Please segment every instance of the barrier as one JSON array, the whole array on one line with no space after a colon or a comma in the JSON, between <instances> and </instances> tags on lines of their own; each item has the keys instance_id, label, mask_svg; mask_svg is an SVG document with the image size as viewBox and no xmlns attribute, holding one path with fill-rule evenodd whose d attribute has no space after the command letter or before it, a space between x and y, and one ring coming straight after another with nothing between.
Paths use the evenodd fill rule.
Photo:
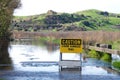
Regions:
<instances>
[{"instance_id":1,"label":"barrier","mask_svg":"<svg viewBox=\"0 0 120 80\"><path fill-rule=\"evenodd\" d=\"M61 70L65 67L66 68L74 68L72 69L77 68L81 71L82 69L81 70L82 62L82 53L81 55L82 49L82 40L80 39L61 39L60 44L60 53L59 66L59 71L63 71ZM80 55L80 60L63 60L62 58L63 54L62 56L63 53L71 53L69 54L74 53L79 53Z\"/></svg>"}]
</instances>

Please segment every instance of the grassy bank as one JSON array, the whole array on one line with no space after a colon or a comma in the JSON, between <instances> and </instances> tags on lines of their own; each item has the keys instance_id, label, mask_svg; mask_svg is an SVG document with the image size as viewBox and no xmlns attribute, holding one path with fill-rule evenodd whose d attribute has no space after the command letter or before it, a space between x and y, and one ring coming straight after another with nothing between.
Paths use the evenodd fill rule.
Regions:
<instances>
[{"instance_id":1,"label":"grassy bank","mask_svg":"<svg viewBox=\"0 0 120 80\"><path fill-rule=\"evenodd\" d=\"M92 50L88 52L88 56L91 58L95 58L99 60L101 60L105 62L111 62L112 60L112 58L110 54L102 52L94 51L96 50Z\"/></svg>"}]
</instances>

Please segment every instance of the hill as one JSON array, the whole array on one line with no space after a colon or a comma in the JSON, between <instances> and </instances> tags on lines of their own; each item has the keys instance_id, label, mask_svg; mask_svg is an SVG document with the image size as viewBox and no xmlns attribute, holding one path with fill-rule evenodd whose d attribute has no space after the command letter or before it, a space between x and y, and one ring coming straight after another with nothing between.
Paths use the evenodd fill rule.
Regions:
<instances>
[{"instance_id":1,"label":"hill","mask_svg":"<svg viewBox=\"0 0 120 80\"><path fill-rule=\"evenodd\" d=\"M105 11L101 11L92 9L90 10L81 11L74 13L71 14L67 13L58 13L54 11L50 10L46 13L38 15L28 16L14 16L13 20L12 21L11 28L12 30L25 31L40 31L44 30L59 31L78 31L95 30L118 30L119 32L120 28L120 14L110 13Z\"/></svg>"}]
</instances>

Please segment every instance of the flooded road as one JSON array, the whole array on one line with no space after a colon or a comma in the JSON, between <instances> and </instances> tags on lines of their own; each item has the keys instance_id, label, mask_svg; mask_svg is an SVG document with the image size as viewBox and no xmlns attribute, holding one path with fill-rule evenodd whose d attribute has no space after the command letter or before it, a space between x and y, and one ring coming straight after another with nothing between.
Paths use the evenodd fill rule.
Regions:
<instances>
[{"instance_id":1,"label":"flooded road","mask_svg":"<svg viewBox=\"0 0 120 80\"><path fill-rule=\"evenodd\" d=\"M59 65L58 65L60 53L58 45L53 45L55 46L49 45L50 46L44 45L36 45L16 44L12 44L9 49L9 55L12 61L12 64L11 64L13 68L8 70L4 70L0 71L0 78L2 78L6 80L62 80L69 80L71 79L68 79L68 76L72 78L71 80L75 80L79 80L80 79L80 75L84 76L84 78L86 78L86 75L92 77L91 75L95 75L100 77L101 76L106 76L113 77L118 76L119 78L120 73L117 71L112 69L112 67L110 63L108 63L98 60L90 58L87 58L86 61L83 61L82 59L82 71L78 71L80 70L73 72L70 71L66 72L59 72ZM68 54L63 54L63 59L66 60L79 60L80 56L79 54L70 54L66 53ZM96 77L95 79L92 80L96 80ZM87 80L89 80L90 79L85 79ZM64 78L67 77L66 79ZM102 78L100 79L102 80ZM108 80L110 80L109 78ZM77 77L74 77L75 76Z\"/></svg>"},{"instance_id":2,"label":"flooded road","mask_svg":"<svg viewBox=\"0 0 120 80\"><path fill-rule=\"evenodd\" d=\"M60 54L59 49L55 50L51 52L48 51L46 47L37 46L31 45L12 45L9 51L10 52L10 56L13 62L14 70L30 71L51 71L53 72L58 71L58 66L59 56ZM75 60L79 60L79 54L64 54L63 59Z\"/></svg>"},{"instance_id":3,"label":"flooded road","mask_svg":"<svg viewBox=\"0 0 120 80\"><path fill-rule=\"evenodd\" d=\"M11 45L11 46L10 50L9 48L10 56L13 62L13 65L14 69L12 70L19 71L34 71L41 72L39 71L46 72L59 72L59 64L58 66L60 52L58 47L56 50L55 48L55 50L51 48L51 49L47 47L49 46L27 45L20 45L16 44L18 45ZM101 75L115 75L114 73L110 72L109 72L102 67L104 67L111 68L111 64L109 63L104 62L99 60L88 58L87 57L86 61L82 61L82 74L86 74L89 75L93 74L94 76L94 74ZM66 60L79 60L80 56L79 54L70 54L66 53L65 55L63 52L63 59Z\"/></svg>"}]
</instances>

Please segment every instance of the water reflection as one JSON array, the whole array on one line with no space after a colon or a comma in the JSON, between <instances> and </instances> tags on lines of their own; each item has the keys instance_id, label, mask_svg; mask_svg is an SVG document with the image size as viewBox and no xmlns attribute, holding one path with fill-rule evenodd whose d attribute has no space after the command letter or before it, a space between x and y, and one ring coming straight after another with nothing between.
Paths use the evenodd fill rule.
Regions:
<instances>
[{"instance_id":1,"label":"water reflection","mask_svg":"<svg viewBox=\"0 0 120 80\"><path fill-rule=\"evenodd\" d=\"M5 46L3 46L1 47L0 58L0 70L9 70L13 69L12 65L12 61L10 57L7 49L9 49Z\"/></svg>"},{"instance_id":2,"label":"water reflection","mask_svg":"<svg viewBox=\"0 0 120 80\"><path fill-rule=\"evenodd\" d=\"M9 56L5 57L7 56L5 54L3 58L3 55L1 59L0 57L0 70L9 70L13 69L12 62L11 58Z\"/></svg>"},{"instance_id":3,"label":"water reflection","mask_svg":"<svg viewBox=\"0 0 120 80\"><path fill-rule=\"evenodd\" d=\"M50 43L41 43L38 41L23 41L21 42L12 42L11 45L11 49L9 49L10 55L10 56L12 59L14 67L14 70L21 71L44 71L57 72L59 71L59 67L58 64L60 52L59 53L59 48L58 44ZM91 76L91 72L95 74L102 75L102 74L104 75L108 75L113 73L117 73L119 76L119 72L112 69L111 64L109 63L104 62L99 60L87 58L86 59L85 63L83 60L83 69L82 74L86 74L88 75L90 74ZM79 54L63 54L63 59L78 60L80 59ZM52 62L54 63L49 63Z\"/></svg>"},{"instance_id":4,"label":"water reflection","mask_svg":"<svg viewBox=\"0 0 120 80\"><path fill-rule=\"evenodd\" d=\"M56 44L49 42L50 43L45 43L45 44L47 48L48 52L52 52L58 49L58 44Z\"/></svg>"},{"instance_id":5,"label":"water reflection","mask_svg":"<svg viewBox=\"0 0 120 80\"><path fill-rule=\"evenodd\" d=\"M16 40L13 42L10 43L13 45L33 45L42 47L46 47L48 52L50 52L48 53L56 51L59 47L58 48L59 44L54 43L50 42L40 42L39 40L33 39L34 40L29 39L25 39L23 40Z\"/></svg>"}]
</instances>

